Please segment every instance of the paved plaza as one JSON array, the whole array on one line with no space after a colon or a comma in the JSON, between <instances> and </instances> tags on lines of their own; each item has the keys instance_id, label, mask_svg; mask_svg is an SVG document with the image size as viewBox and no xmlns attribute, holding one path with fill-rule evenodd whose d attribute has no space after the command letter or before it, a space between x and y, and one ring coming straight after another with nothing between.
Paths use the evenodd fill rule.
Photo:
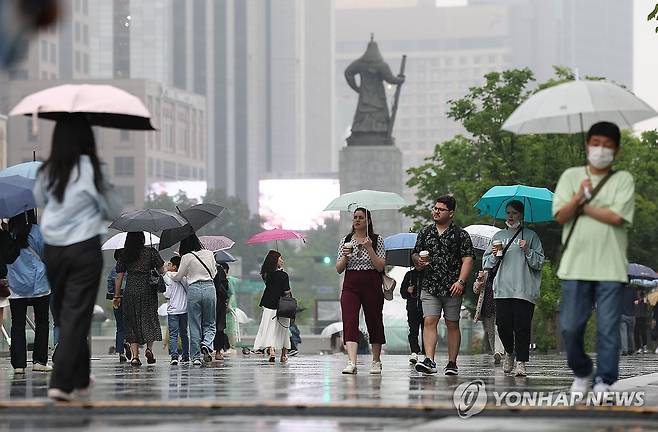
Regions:
<instances>
[{"instance_id":1,"label":"paved plaza","mask_svg":"<svg viewBox=\"0 0 658 432\"><path fill-rule=\"evenodd\" d=\"M658 357L650 354L622 358L620 389L631 391L644 391L644 405L640 407L496 407L491 397L482 413L468 419L459 419L453 401L453 392L459 384L479 379L485 383L487 392L522 391L554 392L568 389L572 377L561 355L535 355L531 357L527 378L507 377L500 367L493 368L488 355L460 356L460 376L422 376L410 367L405 356L384 356L382 376L368 375L369 358L363 355L359 360L361 368L356 376L341 375L346 359L343 355L302 355L292 358L286 365L268 363L265 357L238 353L204 367L170 366L163 355L155 365L136 367L119 363L114 356L105 356L92 362L95 385L89 401L53 404L46 397L48 375L28 370L25 376L14 376L7 358L0 359L0 430L39 430L46 425L55 430L107 430L130 424L129 430L176 430L193 425L196 430L215 430L219 427L274 431L433 430L583 430L583 423L591 429L633 425L638 430L658 430ZM439 356L440 367L445 360Z\"/></svg>"}]
</instances>

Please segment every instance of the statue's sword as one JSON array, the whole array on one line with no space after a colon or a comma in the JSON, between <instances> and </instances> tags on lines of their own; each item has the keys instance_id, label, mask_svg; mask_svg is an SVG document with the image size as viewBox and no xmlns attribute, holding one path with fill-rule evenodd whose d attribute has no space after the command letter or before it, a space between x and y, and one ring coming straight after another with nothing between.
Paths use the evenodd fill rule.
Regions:
<instances>
[{"instance_id":1,"label":"statue's sword","mask_svg":"<svg viewBox=\"0 0 658 432\"><path fill-rule=\"evenodd\" d=\"M395 93L394 100L391 112L391 115L387 132L387 136L391 137L393 128L395 121L396 116L398 107L400 93L402 84L398 84ZM406 55L403 55L401 62L399 75L403 75L404 73L406 61Z\"/></svg>"}]
</instances>

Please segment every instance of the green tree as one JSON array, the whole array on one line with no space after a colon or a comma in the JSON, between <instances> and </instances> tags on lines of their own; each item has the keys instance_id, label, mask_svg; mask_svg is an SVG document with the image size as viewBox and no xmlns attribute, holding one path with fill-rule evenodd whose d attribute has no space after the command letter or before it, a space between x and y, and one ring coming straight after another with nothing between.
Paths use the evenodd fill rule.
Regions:
<instances>
[{"instance_id":1,"label":"green tree","mask_svg":"<svg viewBox=\"0 0 658 432\"><path fill-rule=\"evenodd\" d=\"M649 14L647 17L647 20L650 21L654 20L658 20L658 3L656 3L653 9ZM655 29L655 30L658 34L658 25Z\"/></svg>"}]
</instances>

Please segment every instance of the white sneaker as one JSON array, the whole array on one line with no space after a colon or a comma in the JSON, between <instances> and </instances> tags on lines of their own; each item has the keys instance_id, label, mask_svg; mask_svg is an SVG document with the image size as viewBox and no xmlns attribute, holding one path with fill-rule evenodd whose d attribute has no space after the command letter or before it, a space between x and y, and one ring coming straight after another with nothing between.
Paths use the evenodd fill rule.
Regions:
<instances>
[{"instance_id":1,"label":"white sneaker","mask_svg":"<svg viewBox=\"0 0 658 432\"><path fill-rule=\"evenodd\" d=\"M34 363L32 369L33 371L42 372L51 372L52 370L52 366L48 365L44 365L39 363Z\"/></svg>"},{"instance_id":2,"label":"white sneaker","mask_svg":"<svg viewBox=\"0 0 658 432\"><path fill-rule=\"evenodd\" d=\"M590 390L591 375L584 377L575 377L573 382L570 388L570 393L579 393L585 396Z\"/></svg>"},{"instance_id":3,"label":"white sneaker","mask_svg":"<svg viewBox=\"0 0 658 432\"><path fill-rule=\"evenodd\" d=\"M655 351L655 354L658 354L658 346Z\"/></svg>"},{"instance_id":4,"label":"white sneaker","mask_svg":"<svg viewBox=\"0 0 658 432\"><path fill-rule=\"evenodd\" d=\"M514 371L515 376L520 377L526 377L527 375L525 362L519 361L518 363L517 361L515 372Z\"/></svg>"},{"instance_id":5,"label":"white sneaker","mask_svg":"<svg viewBox=\"0 0 658 432\"><path fill-rule=\"evenodd\" d=\"M502 354L498 352L497 352L493 354L494 364L495 365L500 365L501 363L502 358Z\"/></svg>"},{"instance_id":6,"label":"white sneaker","mask_svg":"<svg viewBox=\"0 0 658 432\"><path fill-rule=\"evenodd\" d=\"M597 394L600 393L610 392L614 391L612 390L610 385L602 382L594 384L592 391Z\"/></svg>"},{"instance_id":7,"label":"white sneaker","mask_svg":"<svg viewBox=\"0 0 658 432\"><path fill-rule=\"evenodd\" d=\"M25 374L25 368L16 368L15 367L14 372L15 375L20 374Z\"/></svg>"},{"instance_id":8,"label":"white sneaker","mask_svg":"<svg viewBox=\"0 0 658 432\"><path fill-rule=\"evenodd\" d=\"M348 360L347 366L342 370L342 374L355 374L357 373L357 369L356 365L353 362L349 361Z\"/></svg>"},{"instance_id":9,"label":"white sneaker","mask_svg":"<svg viewBox=\"0 0 658 432\"><path fill-rule=\"evenodd\" d=\"M610 396L614 391L609 384L604 383L600 382L594 384L592 391L595 396L595 404L599 403L602 405L614 405L614 399Z\"/></svg>"},{"instance_id":10,"label":"white sneaker","mask_svg":"<svg viewBox=\"0 0 658 432\"><path fill-rule=\"evenodd\" d=\"M382 365L381 361L373 361L371 366L370 373L370 374L377 375L381 375L382 369Z\"/></svg>"},{"instance_id":11,"label":"white sneaker","mask_svg":"<svg viewBox=\"0 0 658 432\"><path fill-rule=\"evenodd\" d=\"M199 359L195 359L192 364L194 365L192 366L201 366L202 364L201 360Z\"/></svg>"},{"instance_id":12,"label":"white sneaker","mask_svg":"<svg viewBox=\"0 0 658 432\"><path fill-rule=\"evenodd\" d=\"M56 388L50 388L48 391L48 397L56 401L70 401L74 398L73 397L71 393L68 393Z\"/></svg>"},{"instance_id":13,"label":"white sneaker","mask_svg":"<svg viewBox=\"0 0 658 432\"><path fill-rule=\"evenodd\" d=\"M513 354L505 353L505 356L503 365L503 369L504 373L511 373L515 366L515 358Z\"/></svg>"},{"instance_id":14,"label":"white sneaker","mask_svg":"<svg viewBox=\"0 0 658 432\"><path fill-rule=\"evenodd\" d=\"M413 365L415 365L416 364L418 360L418 356L417 353L411 353L409 357L409 363Z\"/></svg>"}]
</instances>

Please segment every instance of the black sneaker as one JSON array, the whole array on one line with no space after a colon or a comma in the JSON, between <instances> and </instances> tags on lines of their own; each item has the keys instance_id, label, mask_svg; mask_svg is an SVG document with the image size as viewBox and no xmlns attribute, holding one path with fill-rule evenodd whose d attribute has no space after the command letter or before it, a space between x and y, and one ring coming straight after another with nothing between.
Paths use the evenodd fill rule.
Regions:
<instances>
[{"instance_id":1,"label":"black sneaker","mask_svg":"<svg viewBox=\"0 0 658 432\"><path fill-rule=\"evenodd\" d=\"M445 376L446 375L458 375L458 368L456 362L448 362L444 369Z\"/></svg>"},{"instance_id":2,"label":"black sneaker","mask_svg":"<svg viewBox=\"0 0 658 432\"><path fill-rule=\"evenodd\" d=\"M119 359L120 363L126 363L128 361L127 357L123 354L119 354Z\"/></svg>"},{"instance_id":3,"label":"black sneaker","mask_svg":"<svg viewBox=\"0 0 658 432\"><path fill-rule=\"evenodd\" d=\"M127 359L130 360L132 359L132 353L130 349L130 344L129 344L126 342L124 342L124 352Z\"/></svg>"},{"instance_id":4,"label":"black sneaker","mask_svg":"<svg viewBox=\"0 0 658 432\"><path fill-rule=\"evenodd\" d=\"M288 356L293 357L291 356L295 356L297 355L299 351L296 349L292 349L288 351Z\"/></svg>"},{"instance_id":5,"label":"black sneaker","mask_svg":"<svg viewBox=\"0 0 658 432\"><path fill-rule=\"evenodd\" d=\"M436 363L430 359L426 357L423 361L424 362L420 362L416 363L415 368L416 371L427 374L433 374L437 373Z\"/></svg>"},{"instance_id":6,"label":"black sneaker","mask_svg":"<svg viewBox=\"0 0 658 432\"><path fill-rule=\"evenodd\" d=\"M190 362L190 361L189 357L182 357L181 364L189 364Z\"/></svg>"},{"instance_id":7,"label":"black sneaker","mask_svg":"<svg viewBox=\"0 0 658 432\"><path fill-rule=\"evenodd\" d=\"M203 357L203 361L207 363L208 363L212 362L212 358L211 351L209 348L204 345L201 345L201 350Z\"/></svg>"}]
</instances>

